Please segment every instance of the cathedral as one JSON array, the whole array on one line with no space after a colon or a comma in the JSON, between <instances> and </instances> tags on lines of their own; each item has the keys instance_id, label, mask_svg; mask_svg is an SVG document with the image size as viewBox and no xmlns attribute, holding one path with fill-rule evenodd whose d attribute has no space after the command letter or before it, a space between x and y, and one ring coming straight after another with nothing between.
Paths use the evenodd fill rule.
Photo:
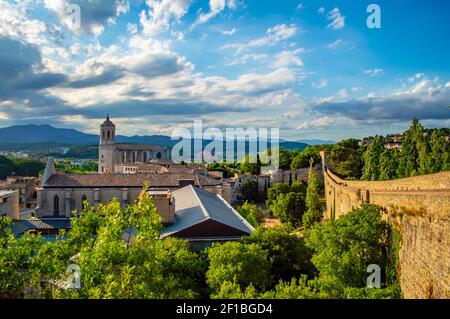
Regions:
<instances>
[{"instance_id":1,"label":"cathedral","mask_svg":"<svg viewBox=\"0 0 450 319\"><path fill-rule=\"evenodd\" d=\"M98 171L99 174L125 173L123 171L124 166L137 163L146 164L155 161L159 161L170 160L170 151L168 148L156 145L140 145L118 144L116 142L116 136L115 127L108 114L106 119L100 127L99 162Z\"/></svg>"}]
</instances>

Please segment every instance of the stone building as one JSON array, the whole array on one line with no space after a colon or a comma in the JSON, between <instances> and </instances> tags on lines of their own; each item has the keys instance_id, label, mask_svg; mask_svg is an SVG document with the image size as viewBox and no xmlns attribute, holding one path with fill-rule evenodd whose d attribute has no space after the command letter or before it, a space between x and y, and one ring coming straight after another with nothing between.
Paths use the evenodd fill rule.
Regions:
<instances>
[{"instance_id":1,"label":"stone building","mask_svg":"<svg viewBox=\"0 0 450 319\"><path fill-rule=\"evenodd\" d=\"M38 190L36 214L41 218L70 217L73 211L82 212L84 201L95 207L101 203L109 203L113 198L117 198L124 207L136 200L145 185L152 191L172 191L190 185L194 185L205 190L219 195L231 202L231 185L223 180L212 178L208 176L189 171L177 173L146 173L124 174L115 173L109 174L88 174L84 175L68 174L61 174L57 172L52 159L49 159L43 176L41 186Z\"/></svg>"},{"instance_id":2,"label":"stone building","mask_svg":"<svg viewBox=\"0 0 450 319\"><path fill-rule=\"evenodd\" d=\"M20 177L12 176L14 177L9 177L4 181L0 181L0 190L17 190L19 194L19 203L20 211L24 211L32 209L36 206L36 200L37 194L36 190L38 183L38 179L34 177Z\"/></svg>"},{"instance_id":3,"label":"stone building","mask_svg":"<svg viewBox=\"0 0 450 319\"><path fill-rule=\"evenodd\" d=\"M123 167L131 163L147 163L153 160L166 160L170 159L170 151L168 148L156 145L139 145L117 144L116 141L116 127L110 119L109 114L101 126L100 131L99 158L98 173L102 174L121 173L123 172Z\"/></svg>"},{"instance_id":4,"label":"stone building","mask_svg":"<svg viewBox=\"0 0 450 319\"><path fill-rule=\"evenodd\" d=\"M19 219L19 192L16 190L0 190L0 216L8 216L13 219Z\"/></svg>"}]
</instances>

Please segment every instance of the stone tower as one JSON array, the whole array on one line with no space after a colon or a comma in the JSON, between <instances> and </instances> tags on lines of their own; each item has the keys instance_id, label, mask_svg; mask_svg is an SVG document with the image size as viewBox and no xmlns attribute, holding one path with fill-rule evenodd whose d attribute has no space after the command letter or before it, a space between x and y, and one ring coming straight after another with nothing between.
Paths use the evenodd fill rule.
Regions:
<instances>
[{"instance_id":1,"label":"stone tower","mask_svg":"<svg viewBox=\"0 0 450 319\"><path fill-rule=\"evenodd\" d=\"M111 122L108 114L100 129L99 159L98 172L101 174L109 174L114 172L114 157L116 148L115 135L115 125Z\"/></svg>"}]
</instances>

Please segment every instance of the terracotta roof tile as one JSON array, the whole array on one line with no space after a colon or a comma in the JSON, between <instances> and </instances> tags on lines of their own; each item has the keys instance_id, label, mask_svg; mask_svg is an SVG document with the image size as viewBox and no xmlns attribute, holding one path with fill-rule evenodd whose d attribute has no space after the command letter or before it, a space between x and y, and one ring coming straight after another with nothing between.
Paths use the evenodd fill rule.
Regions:
<instances>
[{"instance_id":1,"label":"terracotta roof tile","mask_svg":"<svg viewBox=\"0 0 450 319\"><path fill-rule=\"evenodd\" d=\"M142 187L146 182L149 187L179 187L179 180L194 180L196 185L203 186L209 186L220 185L220 183L216 180L193 174L172 174L168 173L162 174L95 174L81 175L59 174L52 174L44 185L47 188L68 188L83 187L94 188L117 187Z\"/></svg>"}]
</instances>

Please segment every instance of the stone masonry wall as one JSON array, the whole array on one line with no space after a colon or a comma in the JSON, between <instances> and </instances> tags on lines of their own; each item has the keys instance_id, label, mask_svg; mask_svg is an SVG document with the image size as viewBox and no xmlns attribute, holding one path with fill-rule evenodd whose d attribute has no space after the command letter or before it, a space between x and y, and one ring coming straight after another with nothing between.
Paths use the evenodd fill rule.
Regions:
<instances>
[{"instance_id":1,"label":"stone masonry wall","mask_svg":"<svg viewBox=\"0 0 450 319\"><path fill-rule=\"evenodd\" d=\"M364 203L370 203L380 206L384 211L386 220L402 233L402 244L399 254L399 280L404 298L450 298L450 172L441 173L389 181L350 181L342 180L329 171L325 170L324 179L327 208L326 219L338 218Z\"/></svg>"}]
</instances>

